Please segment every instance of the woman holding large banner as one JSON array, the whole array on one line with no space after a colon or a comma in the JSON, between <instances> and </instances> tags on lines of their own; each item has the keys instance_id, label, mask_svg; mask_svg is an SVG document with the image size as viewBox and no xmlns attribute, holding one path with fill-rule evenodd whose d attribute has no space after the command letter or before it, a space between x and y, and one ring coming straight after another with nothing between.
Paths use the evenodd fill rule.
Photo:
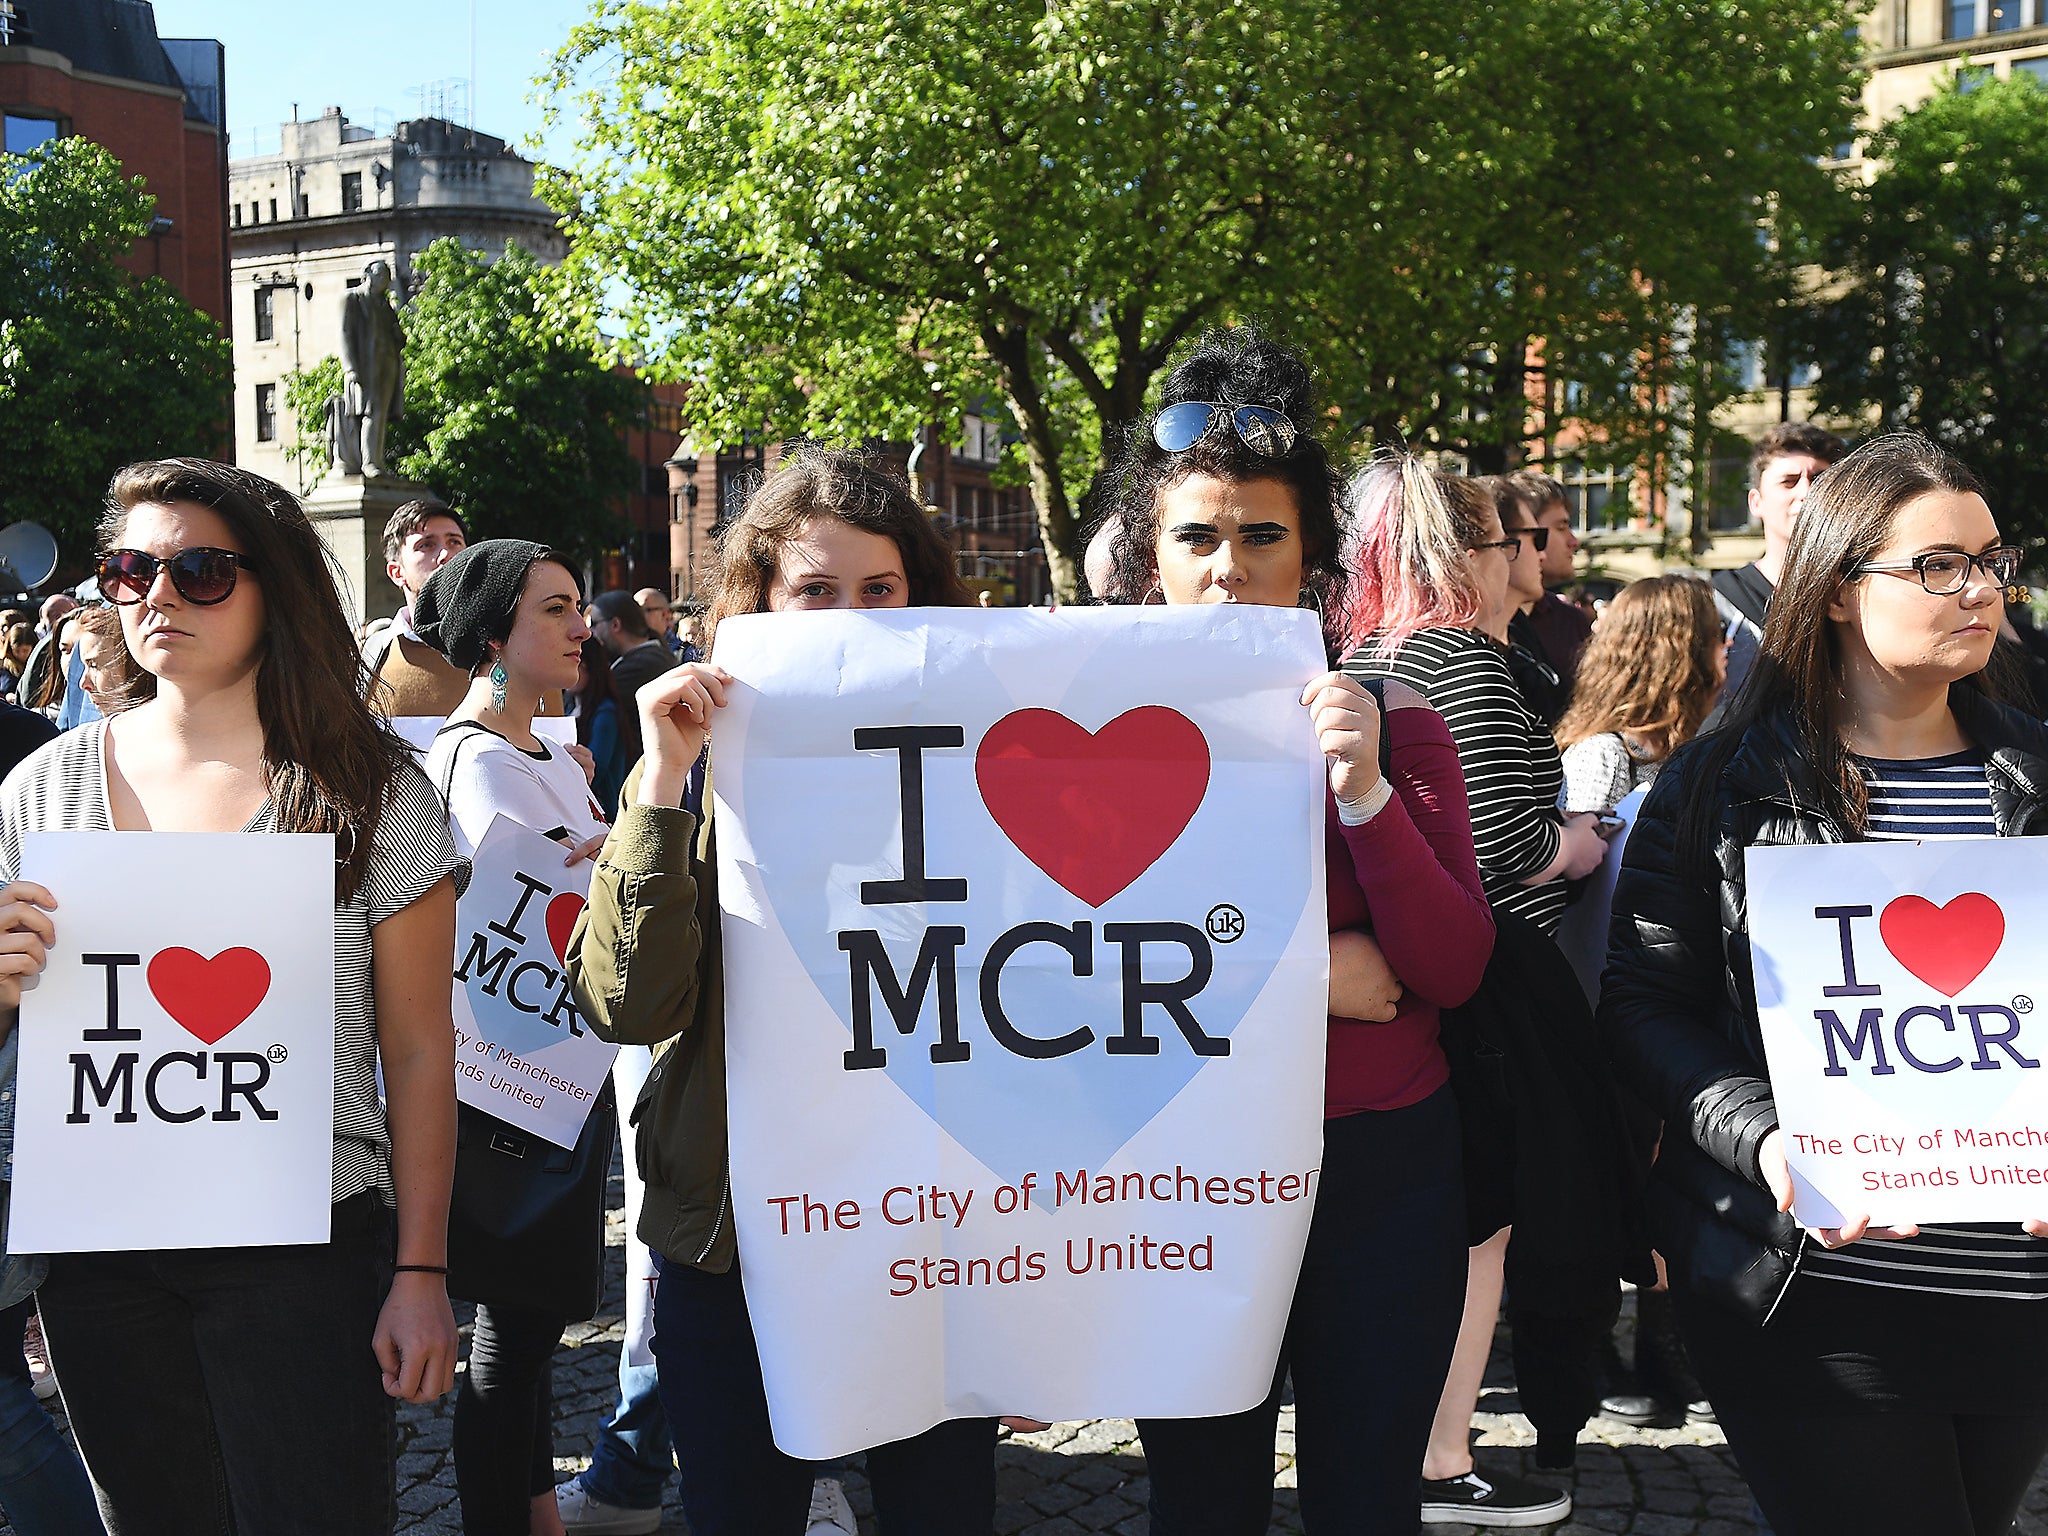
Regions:
<instances>
[{"instance_id":1,"label":"woman holding large banner","mask_svg":"<svg viewBox=\"0 0 2048 1536\"><path fill-rule=\"evenodd\" d=\"M654 1045L661 1051L635 1111L640 1166L648 1187L639 1232L661 1257L653 1339L662 1404L675 1445L685 1513L697 1536L801 1536L815 1516L819 1529L853 1529L836 1482L817 1486L825 1507L813 1510L813 1468L776 1448L739 1265L727 1172L723 975L709 795L690 783L728 679L717 667L694 662L661 677L638 695L646 758L629 778L568 957L578 1002L601 1035L628 1045ZM969 605L948 549L905 485L860 455L805 448L788 457L722 537L720 582L710 625L735 614L813 609ZM948 1421L912 1438L867 1449L867 1469L878 1517L891 1536L951 1536L989 1529L994 1515L994 1419Z\"/></svg>"},{"instance_id":2,"label":"woman holding large banner","mask_svg":"<svg viewBox=\"0 0 2048 1536\"><path fill-rule=\"evenodd\" d=\"M1743 857L1747 847L2026 835L2048 830L2048 730L1989 698L1983 677L2021 552L2005 544L1972 472L1922 439L1898 434L1868 442L1815 481L1801 511L1756 663L1725 727L1673 756L1633 828L1618 886L1599 1017L1619 1067L1665 1123L1655 1170L1659 1238L1692 1360L1763 1510L1780 1536L1826 1536L1849 1527L1869 1536L1985 1536L2008 1530L2048 1439L2048 1220L2001 1228L1885 1226L1850 1212L1839 1228L1800 1229L1759 1021ZM1856 998L1878 990L1849 978L1829 995Z\"/></svg>"},{"instance_id":3,"label":"woman holding large banner","mask_svg":"<svg viewBox=\"0 0 2048 1536\"><path fill-rule=\"evenodd\" d=\"M47 1343L110 1530L129 1534L229 1529L360 1534L390 1530L395 1516L395 1400L428 1401L452 1385L457 1336L443 1281L455 1114L450 1003L454 901L446 814L404 745L363 704L359 663L323 543L294 498L266 479L216 462L172 460L129 466L111 484L98 577L138 667L110 702L110 717L54 740L10 777L0 807L0 874L18 871L24 834L48 831L331 834L334 840L331 1224L326 1242L234 1248L163 1247L55 1254L39 1296ZM23 981L48 969L68 892L16 881L0 894L0 1001L12 1026ZM195 867L183 888L137 889L134 903L265 904L295 893L225 887ZM149 1109L160 1118L192 1121L204 1110L159 1110L152 1070ZM163 1059L206 1074L206 1054L187 1050ZM212 1073L231 1082L235 1066L215 1052ZM231 1104L208 1119L246 1118ZM23 1035L60 1022L34 1018Z\"/></svg>"},{"instance_id":4,"label":"woman holding large banner","mask_svg":"<svg viewBox=\"0 0 2048 1536\"><path fill-rule=\"evenodd\" d=\"M1329 766L1327 886L1332 968L1321 1183L1273 1395L1250 1411L1221 1418L1143 1420L1154 1536L1258 1536L1269 1524L1279 1379L1292 1370L1301 1511L1307 1531L1413 1532L1425 1442L1459 1327L1467 1262L1457 1115L1437 1034L1439 1009L1464 1002L1479 984L1495 934L1475 860L1463 776L1444 720L1410 687L1387 687L1383 714L1357 680L1332 671L1305 692ZM1168 378L1161 410L1133 440L1120 476L1115 588L1127 596L1154 593L1168 604L1245 603L1319 608L1330 644L1340 641L1349 612L1335 481L1325 449L1305 425L1317 419L1306 367L1286 349L1243 330L1210 336Z\"/></svg>"},{"instance_id":5,"label":"woman holding large banner","mask_svg":"<svg viewBox=\"0 0 2048 1536\"><path fill-rule=\"evenodd\" d=\"M435 737L424 767L448 807L452 827L465 856L474 851L499 816L566 845L565 863L592 857L608 829L580 764L533 734L532 722L544 698L573 685L589 627L582 616L582 588L568 557L526 540L496 539L470 545L427 579L412 616L418 637L471 677L470 691ZM530 1301L518 1275L505 1274L503 1290L484 1282L456 1294L478 1302L467 1371L457 1391L453 1435L456 1482L466 1536L545 1536L562 1531L554 1493L551 1357L570 1318ZM601 1221L602 1186L592 1189L593 1226ZM611 1135L609 1118L602 1123L606 1159ZM530 1249L541 1234L526 1232L521 1246Z\"/></svg>"}]
</instances>

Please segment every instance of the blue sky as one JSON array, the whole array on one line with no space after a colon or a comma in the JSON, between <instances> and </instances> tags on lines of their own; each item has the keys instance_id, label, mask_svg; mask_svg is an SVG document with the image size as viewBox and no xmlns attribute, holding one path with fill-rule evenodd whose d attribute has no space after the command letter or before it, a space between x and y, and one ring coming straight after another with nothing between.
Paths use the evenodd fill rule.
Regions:
<instances>
[{"instance_id":1,"label":"blue sky","mask_svg":"<svg viewBox=\"0 0 2048 1536\"><path fill-rule=\"evenodd\" d=\"M270 0L153 0L160 36L218 38L226 47L228 116L233 157L275 151L277 124L291 119L294 102L302 116L317 116L327 106L339 105L352 120L371 126L420 114L419 87L460 80L465 91L471 67L471 0L408 0L396 5L356 5L347 0L296 0L285 6ZM474 124L479 130L517 142L541 128L541 111L528 101L533 77L589 8L588 0L474 0L476 89ZM451 100L446 115L462 119Z\"/></svg>"}]
</instances>

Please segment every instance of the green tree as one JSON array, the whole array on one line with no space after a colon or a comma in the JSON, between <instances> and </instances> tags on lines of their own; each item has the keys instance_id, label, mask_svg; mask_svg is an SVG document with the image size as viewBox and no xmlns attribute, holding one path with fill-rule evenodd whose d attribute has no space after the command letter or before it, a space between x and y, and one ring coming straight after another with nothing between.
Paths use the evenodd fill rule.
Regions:
<instances>
[{"instance_id":1,"label":"green tree","mask_svg":"<svg viewBox=\"0 0 2048 1536\"><path fill-rule=\"evenodd\" d=\"M633 488L634 467L622 435L644 410L644 389L637 379L613 368L557 322L536 291L544 269L523 247L510 243L496 262L443 238L413 261L421 286L400 314L406 334L405 414L391 425L391 448L397 472L432 486L463 511L477 537L523 537L589 556L616 544L626 528L617 506Z\"/></svg>"},{"instance_id":2,"label":"green tree","mask_svg":"<svg viewBox=\"0 0 2048 1536\"><path fill-rule=\"evenodd\" d=\"M94 528L109 478L125 462L177 454L211 454L223 447L230 403L230 352L214 320L192 307L161 277L138 277L120 263L148 231L155 205L140 179L125 179L114 156L88 140L66 136L19 156L0 155L0 444L0 521L32 518L56 533L65 568L77 568L93 548Z\"/></svg>"},{"instance_id":3,"label":"green tree","mask_svg":"<svg viewBox=\"0 0 2048 1536\"><path fill-rule=\"evenodd\" d=\"M665 375L691 381L690 416L710 434L904 435L987 394L1004 399L1019 428L1056 584L1072 588L1076 497L1101 461L1110 430L1139 416L1153 379L1177 345L1207 323L1252 315L1307 349L1328 375L1348 428L1454 446L1507 443L1526 342L1613 356L1630 384L1682 305L1723 298L1732 284L1703 281L1742 236L1746 269L1777 177L1802 177L1848 119L1852 80L1839 0L1528 0L1520 6L1447 6L1432 0L1233 0L1199 8L1145 0L601 0L545 77L555 111L577 111L580 155L550 186L573 235L571 264L621 281L626 332ZM1577 125L1596 87L1600 123Z\"/></svg>"},{"instance_id":4,"label":"green tree","mask_svg":"<svg viewBox=\"0 0 2048 1536\"><path fill-rule=\"evenodd\" d=\"M2039 546L2048 541L2048 439L2040 430L2041 401L2048 392L2048 151L2048 91L2018 74L1965 92L1951 86L1882 127L1865 150L1880 166L1826 246L1836 283L1807 314L1804 337L1809 357L1819 364L1818 400L1829 411L1874 416L1881 429L1921 432L1962 458L1985 482L2005 533Z\"/></svg>"}]
</instances>

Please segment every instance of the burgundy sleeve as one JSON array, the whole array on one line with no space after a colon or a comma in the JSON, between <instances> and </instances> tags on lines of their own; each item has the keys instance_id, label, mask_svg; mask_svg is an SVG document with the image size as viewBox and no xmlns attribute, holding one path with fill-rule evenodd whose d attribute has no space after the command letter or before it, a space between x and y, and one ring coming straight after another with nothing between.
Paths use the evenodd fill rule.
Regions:
<instances>
[{"instance_id":1,"label":"burgundy sleeve","mask_svg":"<svg viewBox=\"0 0 2048 1536\"><path fill-rule=\"evenodd\" d=\"M1394 798L1365 825L1339 827L1371 915L1372 934L1404 988L1440 1008L1468 1001L1479 985L1494 942L1494 925L1476 863L1463 770L1447 726L1433 709L1406 707L1387 711L1385 719L1392 746Z\"/></svg>"}]
</instances>

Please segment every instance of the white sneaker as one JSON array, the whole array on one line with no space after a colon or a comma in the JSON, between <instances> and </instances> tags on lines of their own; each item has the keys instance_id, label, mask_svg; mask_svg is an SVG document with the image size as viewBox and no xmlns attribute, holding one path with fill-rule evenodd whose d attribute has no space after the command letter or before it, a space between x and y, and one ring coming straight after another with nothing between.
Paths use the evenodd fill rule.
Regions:
<instances>
[{"instance_id":1,"label":"white sneaker","mask_svg":"<svg viewBox=\"0 0 2048 1536\"><path fill-rule=\"evenodd\" d=\"M837 1478L818 1478L813 1485L806 1536L857 1536L858 1526L840 1482Z\"/></svg>"},{"instance_id":2,"label":"white sneaker","mask_svg":"<svg viewBox=\"0 0 2048 1536\"><path fill-rule=\"evenodd\" d=\"M573 1479L555 1489L559 1514L566 1531L597 1536L651 1536L662 1526L661 1508L638 1509L614 1505L593 1498L582 1486L579 1479Z\"/></svg>"}]
</instances>

